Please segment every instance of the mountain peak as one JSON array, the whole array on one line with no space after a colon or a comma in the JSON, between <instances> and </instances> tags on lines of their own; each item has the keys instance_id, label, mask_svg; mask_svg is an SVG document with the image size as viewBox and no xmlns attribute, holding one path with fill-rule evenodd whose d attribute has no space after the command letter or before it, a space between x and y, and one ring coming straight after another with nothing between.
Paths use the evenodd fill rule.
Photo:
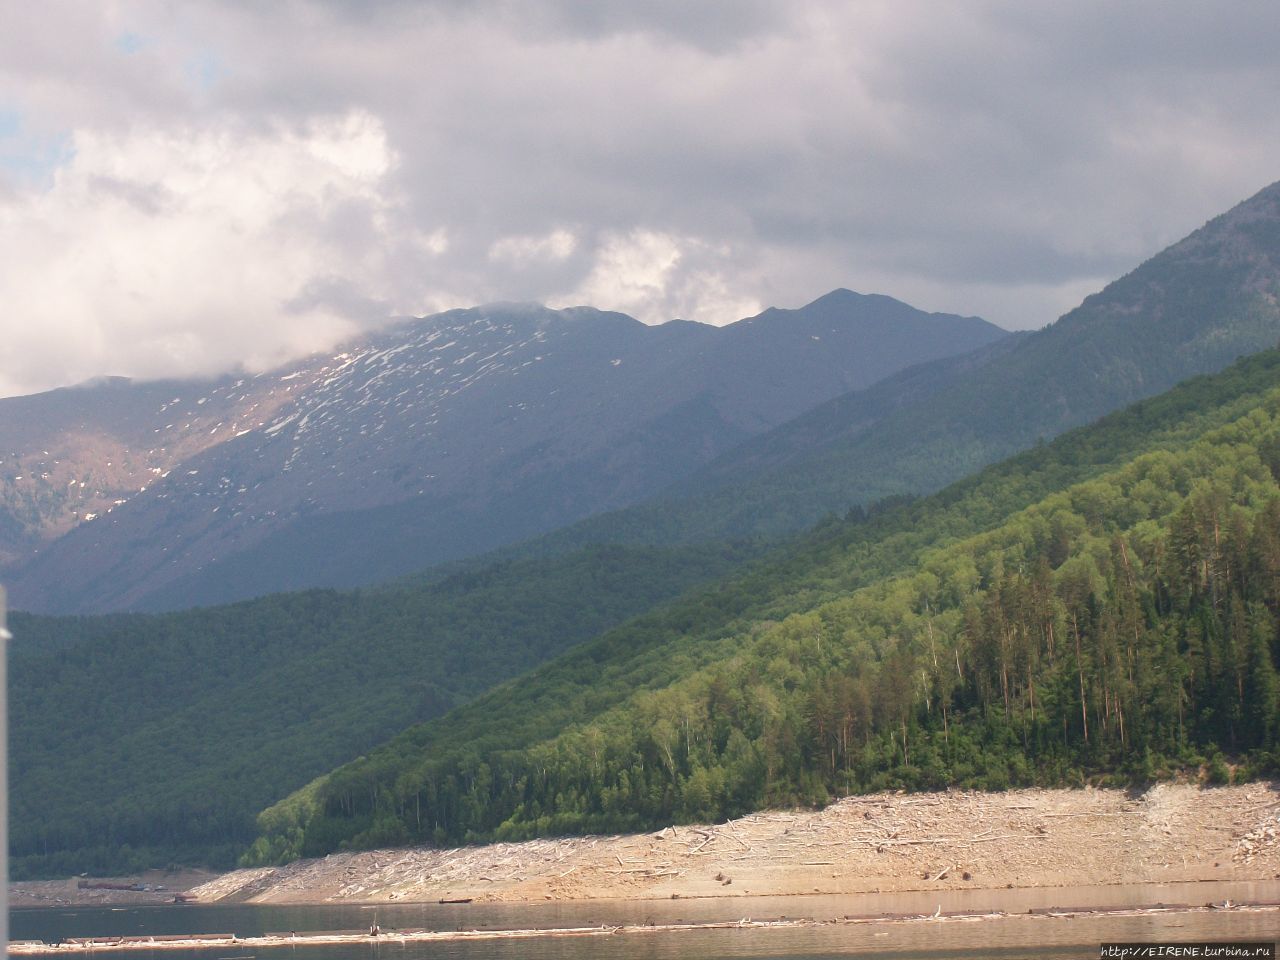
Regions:
<instances>
[{"instance_id":1,"label":"mountain peak","mask_svg":"<svg viewBox=\"0 0 1280 960\"><path fill-rule=\"evenodd\" d=\"M1006 335L1007 331L979 317L926 312L888 295L860 293L843 287L837 288L799 308L769 308L760 314L738 323L749 325L757 321L813 324L834 333L836 327L867 331L896 328L904 324L922 324L921 332L934 336L950 336L960 329L976 336L981 343Z\"/></svg>"},{"instance_id":2,"label":"mountain peak","mask_svg":"<svg viewBox=\"0 0 1280 960\"><path fill-rule=\"evenodd\" d=\"M858 303L865 300L877 298L897 302L894 298L877 295L868 295L842 287L838 287L805 305L801 310L821 305L833 305L838 304L842 305Z\"/></svg>"}]
</instances>

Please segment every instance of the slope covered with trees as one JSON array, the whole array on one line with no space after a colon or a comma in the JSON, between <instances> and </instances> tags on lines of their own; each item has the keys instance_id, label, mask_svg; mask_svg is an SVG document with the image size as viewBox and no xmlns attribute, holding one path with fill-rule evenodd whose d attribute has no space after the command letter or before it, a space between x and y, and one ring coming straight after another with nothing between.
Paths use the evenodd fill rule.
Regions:
<instances>
[{"instance_id":1,"label":"slope covered with trees","mask_svg":"<svg viewBox=\"0 0 1280 960\"><path fill-rule=\"evenodd\" d=\"M729 816L770 804L820 803L834 795L865 789L959 785L998 788L1017 783L1078 783L1095 776L1141 780L1208 761L1212 776L1225 776L1222 752L1244 759L1247 774L1275 768L1280 580L1280 354L1268 352L1064 436L925 500L827 526L771 564L627 624L435 722L416 727L263 814L253 861L407 841L442 842L644 827Z\"/></svg>"},{"instance_id":2,"label":"slope covered with trees","mask_svg":"<svg viewBox=\"0 0 1280 960\"><path fill-rule=\"evenodd\" d=\"M15 876L124 871L176 861L226 866L254 835L254 815L264 806L415 722L438 715L483 691L745 559L748 548L636 549L604 547L541 563L522 562L467 570L439 583L346 593L325 591L278 595L230 606L157 616L49 617L14 614L11 674L11 860Z\"/></svg>"}]
</instances>

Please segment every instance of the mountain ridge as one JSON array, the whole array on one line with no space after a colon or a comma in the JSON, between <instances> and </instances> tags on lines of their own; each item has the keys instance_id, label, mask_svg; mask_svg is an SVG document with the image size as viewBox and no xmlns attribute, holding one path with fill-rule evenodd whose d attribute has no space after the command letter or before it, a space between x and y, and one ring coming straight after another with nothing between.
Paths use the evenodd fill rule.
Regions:
<instances>
[{"instance_id":1,"label":"mountain ridge","mask_svg":"<svg viewBox=\"0 0 1280 960\"><path fill-rule=\"evenodd\" d=\"M858 300L843 295L810 313L802 308L719 328L696 324L647 326L627 316L579 306L560 311L509 304L452 311L386 329L346 349L263 374L188 385L160 404L166 387L114 385L113 394L138 394L135 429L95 452L88 466L73 454L11 456L0 485L0 531L9 530L4 571L16 606L34 610L110 610L220 602L275 589L355 585L375 576L393 576L542 532L586 515L640 500L736 443L848 388L892 372L917 357L961 352L1005 335L986 321L921 313L888 298ZM276 536L294 537L308 549L284 576L274 554L255 564L251 548ZM0 400L0 448L51 449L15 427L6 435L6 410L35 408L40 399ZM377 537L411 528L392 555ZM381 527L363 530L362 510L389 518ZM91 465L100 461L118 470L107 485ZM101 387L73 394L86 404L109 391ZM93 507L81 507L80 490L99 492ZM876 312L888 308L895 317L882 324ZM40 544L41 523L55 536Z\"/></svg>"},{"instance_id":2,"label":"mountain ridge","mask_svg":"<svg viewBox=\"0 0 1280 960\"><path fill-rule=\"evenodd\" d=\"M1270 185L1147 260L1041 330L1021 333L969 356L898 374L868 389L834 399L732 449L650 501L582 521L530 547L545 552L592 542L681 543L749 536L786 536L831 514L896 496L926 494L1004 457L1168 388L1188 377L1222 369L1234 360L1280 343L1280 182ZM921 385L912 378L935 373L943 382Z\"/></svg>"}]
</instances>

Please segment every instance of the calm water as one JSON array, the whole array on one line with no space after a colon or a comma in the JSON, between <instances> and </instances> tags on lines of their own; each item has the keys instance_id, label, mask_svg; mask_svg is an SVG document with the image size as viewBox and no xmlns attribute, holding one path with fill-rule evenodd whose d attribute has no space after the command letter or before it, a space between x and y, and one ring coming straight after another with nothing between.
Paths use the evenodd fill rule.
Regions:
<instances>
[{"instance_id":1,"label":"calm water","mask_svg":"<svg viewBox=\"0 0 1280 960\"><path fill-rule=\"evenodd\" d=\"M690 922L787 917L825 919L893 913L1000 910L1024 913L1028 908L1101 906L1137 903L1201 904L1211 900L1263 901L1280 899L1280 882L1184 884L1018 891L974 891L874 895L591 903L265 907L236 905L11 910L12 939L59 940L76 936L223 933L251 936L265 933L355 930L376 922L385 929L414 928L457 930ZM416 960L493 958L643 960L782 957L799 959L838 956L917 958L1095 957L1102 941L1137 941L1275 939L1280 936L1280 914L1215 912L1189 915L1066 919L1014 916L996 921L811 927L773 930L720 930L604 937L475 942L292 947L260 950L261 960ZM228 947L202 951L138 951L114 956L163 960L219 960L254 956L259 951Z\"/></svg>"}]
</instances>

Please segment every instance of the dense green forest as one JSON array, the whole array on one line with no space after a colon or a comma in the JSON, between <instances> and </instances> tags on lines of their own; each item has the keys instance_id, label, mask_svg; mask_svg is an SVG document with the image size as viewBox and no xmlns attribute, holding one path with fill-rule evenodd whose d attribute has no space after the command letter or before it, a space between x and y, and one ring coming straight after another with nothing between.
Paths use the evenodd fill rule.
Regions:
<instances>
[{"instance_id":1,"label":"dense green forest","mask_svg":"<svg viewBox=\"0 0 1280 960\"><path fill-rule=\"evenodd\" d=\"M14 614L11 673L11 865L16 878L92 871L110 873L177 862L227 866L255 836L254 816L261 808L417 721L431 718L699 582L721 575L753 554L753 547L677 549L593 548L548 562L519 562L469 568L439 582L351 592L312 591L175 614L56 618Z\"/></svg>"},{"instance_id":2,"label":"dense green forest","mask_svg":"<svg viewBox=\"0 0 1280 960\"><path fill-rule=\"evenodd\" d=\"M1245 760L1244 775L1275 769L1280 583L1280 355L1273 350L1080 429L926 499L826 524L771 562L614 630L435 722L420 725L264 813L249 862L410 841L448 842L641 827L730 816L767 805L822 802L835 795L867 789L1081 782L1094 777L1141 781L1208 761L1212 776L1224 777L1223 752Z\"/></svg>"}]
</instances>

